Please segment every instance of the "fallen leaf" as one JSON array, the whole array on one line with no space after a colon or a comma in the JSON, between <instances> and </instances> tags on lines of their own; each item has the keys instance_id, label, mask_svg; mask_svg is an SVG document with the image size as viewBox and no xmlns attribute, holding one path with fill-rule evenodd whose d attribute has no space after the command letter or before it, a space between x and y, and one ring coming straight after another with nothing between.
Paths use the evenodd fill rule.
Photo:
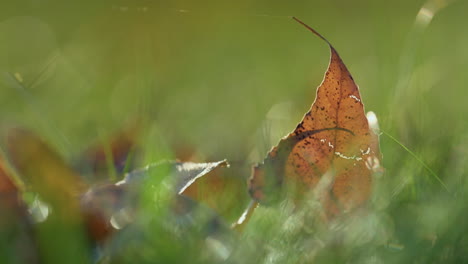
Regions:
<instances>
[{"instance_id":1,"label":"fallen leaf","mask_svg":"<svg viewBox=\"0 0 468 264\"><path fill-rule=\"evenodd\" d=\"M57 263L64 259L68 252L76 252L74 259L69 261L75 263L82 263L88 261L90 256L89 238L84 231L83 218L79 204L79 195L87 189L87 185L83 182L78 174L71 169L55 151L51 148L38 136L32 132L21 128L16 128L8 130L7 147L9 157L19 175L28 189L38 194L41 200L51 208L51 212L44 221L35 226L40 247L41 259L44 263ZM40 243L45 240L48 243Z\"/></svg>"},{"instance_id":2,"label":"fallen leaf","mask_svg":"<svg viewBox=\"0 0 468 264\"><path fill-rule=\"evenodd\" d=\"M215 162L199 163L189 162L163 161L151 164L150 164L143 168L135 170L126 174L125 178L121 181L116 184L119 185L133 184L138 183L145 179L154 171L160 170L168 166L174 172L175 182L175 192L179 194L183 193L186 189L198 179L203 176L211 172L218 167L228 167L229 165L226 160L223 160Z\"/></svg>"},{"instance_id":3,"label":"fallen leaf","mask_svg":"<svg viewBox=\"0 0 468 264\"><path fill-rule=\"evenodd\" d=\"M253 198L261 203L270 203L280 198L278 195L280 188L286 184L294 187L294 199L299 200L303 199L305 194L313 191L316 198L320 201L327 216L332 217L352 210L364 204L371 195L372 175L375 169L380 163L380 155L377 137L369 127L359 90L347 68L332 45L322 36L299 20L293 18L329 44L331 52L330 64L323 80L317 91L316 98L311 108L305 115L294 131L282 139L277 146L270 151L263 163L255 166L249 184L249 192Z\"/></svg>"},{"instance_id":4,"label":"fallen leaf","mask_svg":"<svg viewBox=\"0 0 468 264\"><path fill-rule=\"evenodd\" d=\"M184 162L182 163L178 162L174 165L177 172L177 177L179 178L179 182L177 188L179 194L184 194L189 187L196 181L203 176L211 172L215 169L219 167L230 167L226 160L222 160L222 161L206 163L200 163Z\"/></svg>"},{"instance_id":5,"label":"fallen leaf","mask_svg":"<svg viewBox=\"0 0 468 264\"><path fill-rule=\"evenodd\" d=\"M124 179L114 184L104 184L94 186L84 193L80 199L81 211L84 216L89 232L95 241L102 242L106 240L110 235L132 223L138 207L139 194L143 183L154 173L166 172L174 174L175 179L174 194L176 202L173 209L177 215L184 215L188 211L192 211L197 199L185 194L186 190L202 177L212 173L217 168L230 166L225 160L215 162L203 163L181 162L165 161L152 164L140 169L127 173ZM182 210L181 208L186 208L187 200L176 198L182 195L192 198L196 201L191 202L191 208Z\"/></svg>"},{"instance_id":6,"label":"fallen leaf","mask_svg":"<svg viewBox=\"0 0 468 264\"><path fill-rule=\"evenodd\" d=\"M88 187L76 172L72 170L56 152L38 136L32 132L25 129L15 128L9 131L8 135L7 146L10 159L24 182L26 187L39 194L44 201L52 205L57 210L63 210L70 214L76 208L72 208L77 204L77 197L87 189Z\"/></svg>"},{"instance_id":7,"label":"fallen leaf","mask_svg":"<svg viewBox=\"0 0 468 264\"><path fill-rule=\"evenodd\" d=\"M80 175L75 171L47 144L38 136L29 130L20 128L10 129L7 142L8 152L11 160L24 182L26 187L32 191L38 193L42 200L51 205L55 214L58 214L60 219L64 222L75 223L80 225L83 220L85 225L88 237L95 242L102 242L113 232L109 220L104 215L108 212L113 210L115 206L116 201L124 199L119 196L122 191L117 187L112 184L107 184L113 188L100 187L93 193L92 200L87 195L90 187L86 184ZM114 205L114 207L108 207Z\"/></svg>"},{"instance_id":8,"label":"fallen leaf","mask_svg":"<svg viewBox=\"0 0 468 264\"><path fill-rule=\"evenodd\" d=\"M132 152L135 148L137 143L137 139L140 129L140 125L136 122L129 125L122 130L111 136L103 142L96 143L87 148L77 159L74 166L81 174L91 175L88 177L93 181L106 179L109 180L109 171L114 170L118 173L122 173L127 165L127 164L132 162Z\"/></svg>"},{"instance_id":9,"label":"fallen leaf","mask_svg":"<svg viewBox=\"0 0 468 264\"><path fill-rule=\"evenodd\" d=\"M10 174L7 169L4 161L0 156L0 207L4 210L12 212L16 212L19 216L25 212L25 207L24 203L20 200L20 193L16 185L11 178Z\"/></svg>"},{"instance_id":10,"label":"fallen leaf","mask_svg":"<svg viewBox=\"0 0 468 264\"><path fill-rule=\"evenodd\" d=\"M39 263L39 259L35 241L32 223L28 213L26 204L22 201L20 191L13 181L10 173L5 164L4 160L0 156L0 210L1 214L0 221L0 255L2 260L17 260L11 262L20 263Z\"/></svg>"},{"instance_id":11,"label":"fallen leaf","mask_svg":"<svg viewBox=\"0 0 468 264\"><path fill-rule=\"evenodd\" d=\"M101 243L107 240L115 231L124 227L132 222L138 206L138 194L141 187L140 183L156 171L174 173L174 196L184 195L195 200L200 198L199 193L192 189L200 178L208 174L212 174L216 168L230 166L225 160L206 163L178 162L162 162L150 165L142 169L135 170L127 174L125 178L115 184L110 183L90 186L84 183L80 176L65 163L58 154L51 149L42 139L32 132L25 129L16 128L10 130L7 142L9 155L19 174L23 178L26 187L39 194L42 199L53 207L54 212L64 217L67 221L74 220L78 222L84 221L89 238L95 242ZM2 183L0 187L11 187L11 184Z\"/></svg>"},{"instance_id":12,"label":"fallen leaf","mask_svg":"<svg viewBox=\"0 0 468 264\"><path fill-rule=\"evenodd\" d=\"M198 178L180 193L209 207L219 214L227 221L235 221L237 217L241 214L246 204L247 205L250 198L246 190L246 179L240 175L246 175L244 171L248 167L241 164L231 164L228 170L222 166L219 166L206 175Z\"/></svg>"},{"instance_id":13,"label":"fallen leaf","mask_svg":"<svg viewBox=\"0 0 468 264\"><path fill-rule=\"evenodd\" d=\"M112 226L111 220L114 215L117 215L120 210L126 208L126 203L128 200L126 193L129 191L125 189L125 186L120 186L113 184L104 184L100 185L94 186L81 196L80 201L81 210L87 229L88 234L92 239L94 241L100 243L104 242L119 228L116 226Z\"/></svg>"}]
</instances>

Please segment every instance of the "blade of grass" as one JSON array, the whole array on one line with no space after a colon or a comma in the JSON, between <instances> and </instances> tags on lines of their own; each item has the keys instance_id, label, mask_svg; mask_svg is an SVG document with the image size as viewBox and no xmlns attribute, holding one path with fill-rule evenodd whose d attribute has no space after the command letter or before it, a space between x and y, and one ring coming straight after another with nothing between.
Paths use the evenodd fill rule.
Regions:
<instances>
[{"instance_id":1,"label":"blade of grass","mask_svg":"<svg viewBox=\"0 0 468 264\"><path fill-rule=\"evenodd\" d=\"M443 187L448 193L450 191L446 185L434 171L423 161L412 151L408 148L402 143L397 139L388 133L382 130L381 131L381 132L396 143L406 151L417 161L437 180Z\"/></svg>"},{"instance_id":2,"label":"blade of grass","mask_svg":"<svg viewBox=\"0 0 468 264\"><path fill-rule=\"evenodd\" d=\"M106 162L109 180L113 182L117 179L117 174L115 166L115 161L113 153L109 142L105 136L103 131L100 127L100 129L98 129L98 134L103 147L105 158L105 162Z\"/></svg>"}]
</instances>

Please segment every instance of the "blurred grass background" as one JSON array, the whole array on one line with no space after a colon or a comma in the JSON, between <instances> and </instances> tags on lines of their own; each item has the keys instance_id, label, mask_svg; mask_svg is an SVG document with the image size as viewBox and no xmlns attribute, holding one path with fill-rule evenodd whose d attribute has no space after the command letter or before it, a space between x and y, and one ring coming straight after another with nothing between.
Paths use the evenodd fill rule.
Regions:
<instances>
[{"instance_id":1,"label":"blurred grass background","mask_svg":"<svg viewBox=\"0 0 468 264\"><path fill-rule=\"evenodd\" d=\"M467 230L467 193L466 176L468 144L467 100L468 39L466 24L467 1L433 1L428 3L447 5L431 16L431 8L427 8L430 23L418 25L417 16L426 1L247 1L224 2L220 1L102 1L98 3L69 3L43 0L2 3L0 13L0 120L2 124L19 124L32 128L44 137L66 157L70 158L99 137L119 129L125 121L137 117L145 119L148 135L144 142L145 162L178 156L177 149L195 149L199 160L227 160L248 164L261 161L266 153L282 136L291 131L309 108L328 64L329 50L325 43L293 21L289 16L296 16L323 34L336 48L359 86L366 109L376 112L382 129L396 138L432 169L447 185L448 191L407 151L385 135L380 136L386 172L376 189L373 200L375 207L388 215L395 229L391 242L398 245L398 252L385 253L383 259L394 261L418 260L422 263L466 259L468 239L458 236Z\"/></svg>"}]
</instances>

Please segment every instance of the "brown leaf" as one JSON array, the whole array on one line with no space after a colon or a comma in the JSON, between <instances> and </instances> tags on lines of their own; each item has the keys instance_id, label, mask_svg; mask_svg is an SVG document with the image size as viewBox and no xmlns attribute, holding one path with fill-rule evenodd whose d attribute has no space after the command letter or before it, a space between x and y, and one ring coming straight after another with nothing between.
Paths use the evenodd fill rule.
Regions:
<instances>
[{"instance_id":1,"label":"brown leaf","mask_svg":"<svg viewBox=\"0 0 468 264\"><path fill-rule=\"evenodd\" d=\"M112 217L125 207L128 198L126 193L130 192L125 188L127 186L111 184L104 184L102 185L94 186L85 193L82 196L80 200L81 212L83 214L87 229L88 235L95 241L100 243L105 242L108 237L116 231L116 228L112 226L111 221Z\"/></svg>"},{"instance_id":2,"label":"brown leaf","mask_svg":"<svg viewBox=\"0 0 468 264\"><path fill-rule=\"evenodd\" d=\"M135 148L137 141L137 137L140 131L140 126L138 123L134 123L129 125L122 130L110 136L108 140L94 144L87 148L80 156L77 161L75 166L77 170L83 173L92 173L92 179L95 180L109 179L109 169L114 169L119 173L123 172L126 165L129 161L130 154ZM113 166L113 168L109 168L109 164Z\"/></svg>"},{"instance_id":3,"label":"brown leaf","mask_svg":"<svg viewBox=\"0 0 468 264\"><path fill-rule=\"evenodd\" d=\"M46 204L52 208L51 213L43 223L36 225L39 241L47 241L47 243L41 243L41 257L44 263L57 263L69 252L76 252L75 262L82 262L89 257L89 241L83 231L83 220L78 201L78 197L87 187L77 174L63 161L61 157L38 136L30 131L23 129L17 128L8 130L7 146L9 157L26 186L32 191L37 193Z\"/></svg>"},{"instance_id":4,"label":"brown leaf","mask_svg":"<svg viewBox=\"0 0 468 264\"><path fill-rule=\"evenodd\" d=\"M54 208L55 213L73 222L80 221L78 210L78 196L86 190L87 186L82 180L79 175L74 172L53 149L50 148L42 139L32 132L21 128L16 128L8 131L7 147L10 159L24 182L26 187L39 194L42 199Z\"/></svg>"},{"instance_id":5,"label":"brown leaf","mask_svg":"<svg viewBox=\"0 0 468 264\"><path fill-rule=\"evenodd\" d=\"M231 165L229 169L225 169L221 164L208 174L199 178L183 190L181 194L189 197L209 207L229 221L234 221L244 209L250 198L246 190L246 182L245 178L241 177L242 173L242 166Z\"/></svg>"},{"instance_id":6,"label":"brown leaf","mask_svg":"<svg viewBox=\"0 0 468 264\"><path fill-rule=\"evenodd\" d=\"M193 185L193 183L203 176L213 171L219 167L230 167L226 160L222 160L222 161L206 163L181 162L175 163L175 167L179 181L177 188L179 194L185 193L188 188Z\"/></svg>"},{"instance_id":7,"label":"brown leaf","mask_svg":"<svg viewBox=\"0 0 468 264\"><path fill-rule=\"evenodd\" d=\"M32 132L24 129L17 128L9 131L8 144L8 151L11 159L17 170L25 183L26 187L39 194L42 199L53 207L54 211L61 219L79 224L83 220L86 227L88 236L92 241L98 242L102 242L112 233L113 229L110 224L110 212L116 211L117 202L123 200L121 188L112 184L103 185L88 191L88 186L76 172L64 162L62 158L53 150L42 139Z\"/></svg>"},{"instance_id":8,"label":"brown leaf","mask_svg":"<svg viewBox=\"0 0 468 264\"><path fill-rule=\"evenodd\" d=\"M7 171L5 164L2 158L0 156L0 207L4 209L4 210L21 212L24 211L24 204L21 202L19 190L12 180L10 175Z\"/></svg>"},{"instance_id":9,"label":"brown leaf","mask_svg":"<svg viewBox=\"0 0 468 264\"><path fill-rule=\"evenodd\" d=\"M22 263L37 263L39 262L32 224L27 211L27 206L21 199L21 195L20 191L12 180L11 175L8 170L2 157L0 157L0 210L1 214L0 221L0 248L0 254L3 259L15 259Z\"/></svg>"},{"instance_id":10,"label":"brown leaf","mask_svg":"<svg viewBox=\"0 0 468 264\"><path fill-rule=\"evenodd\" d=\"M229 165L224 159L223 161L204 163L180 162L174 162L168 161L152 164L144 168L128 173L124 179L114 184L106 184L93 186L80 198L81 211L84 217L89 233L94 240L98 242L103 242L112 234L131 223L138 207L139 194L144 181L154 173L172 173L176 177L174 195L176 197L174 209L176 213L182 215L193 209L194 202L189 204L193 207L187 208L187 199L179 199L180 195L185 195L198 201L199 197L189 191L192 186L198 186L197 183L203 176L211 176L215 169Z\"/></svg>"},{"instance_id":11,"label":"brown leaf","mask_svg":"<svg viewBox=\"0 0 468 264\"><path fill-rule=\"evenodd\" d=\"M372 175L374 168L378 166L380 159L377 137L370 128L364 112L364 108L358 88L348 70L336 51L330 43L317 32L300 21L293 18L328 43L331 51L331 57L329 66L323 81L317 90L316 98L311 108L305 115L294 131L281 140L278 145L271 150L263 163L255 167L249 184L249 191L252 197L261 203L271 202L278 198L277 194L280 187L285 183L293 185L296 189L294 195L295 199L301 199L305 193L313 190L315 196L321 201L326 214L330 217L352 210L364 204L368 199L371 193Z\"/></svg>"}]
</instances>

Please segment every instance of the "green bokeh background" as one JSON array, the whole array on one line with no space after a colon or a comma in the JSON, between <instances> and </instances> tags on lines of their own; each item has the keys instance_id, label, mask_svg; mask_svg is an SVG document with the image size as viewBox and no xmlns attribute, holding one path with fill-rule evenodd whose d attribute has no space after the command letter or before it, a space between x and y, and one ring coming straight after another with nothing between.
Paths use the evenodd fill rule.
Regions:
<instances>
[{"instance_id":1,"label":"green bokeh background","mask_svg":"<svg viewBox=\"0 0 468 264\"><path fill-rule=\"evenodd\" d=\"M384 134L380 138L386 172L375 192L373 202L392 217L399 243L415 254L406 254L400 260L417 256L421 246L414 237L406 239L405 235L416 226L425 226L436 233L436 246L453 261L459 256L457 234L467 231L466 217L468 130L467 84L468 80L468 37L466 33L468 1L328 1L241 1L227 2L215 1L99 1L92 3L53 1L16 1L1 4L0 15L0 123L3 128L12 124L30 127L44 137L66 157L70 158L102 135L119 129L126 121L136 117L144 118L148 136L144 144L145 162L177 156L172 149L186 147L195 149L200 159L211 160L226 159L247 164L261 161L269 148L294 127L309 108L328 64L329 52L327 45L289 17L296 16L324 35L336 48L359 86L366 110L376 112L382 130L397 138L412 154ZM438 5L447 5L435 13L427 26L417 15L424 5L429 13ZM447 185L447 191L413 155L428 165Z\"/></svg>"}]
</instances>

